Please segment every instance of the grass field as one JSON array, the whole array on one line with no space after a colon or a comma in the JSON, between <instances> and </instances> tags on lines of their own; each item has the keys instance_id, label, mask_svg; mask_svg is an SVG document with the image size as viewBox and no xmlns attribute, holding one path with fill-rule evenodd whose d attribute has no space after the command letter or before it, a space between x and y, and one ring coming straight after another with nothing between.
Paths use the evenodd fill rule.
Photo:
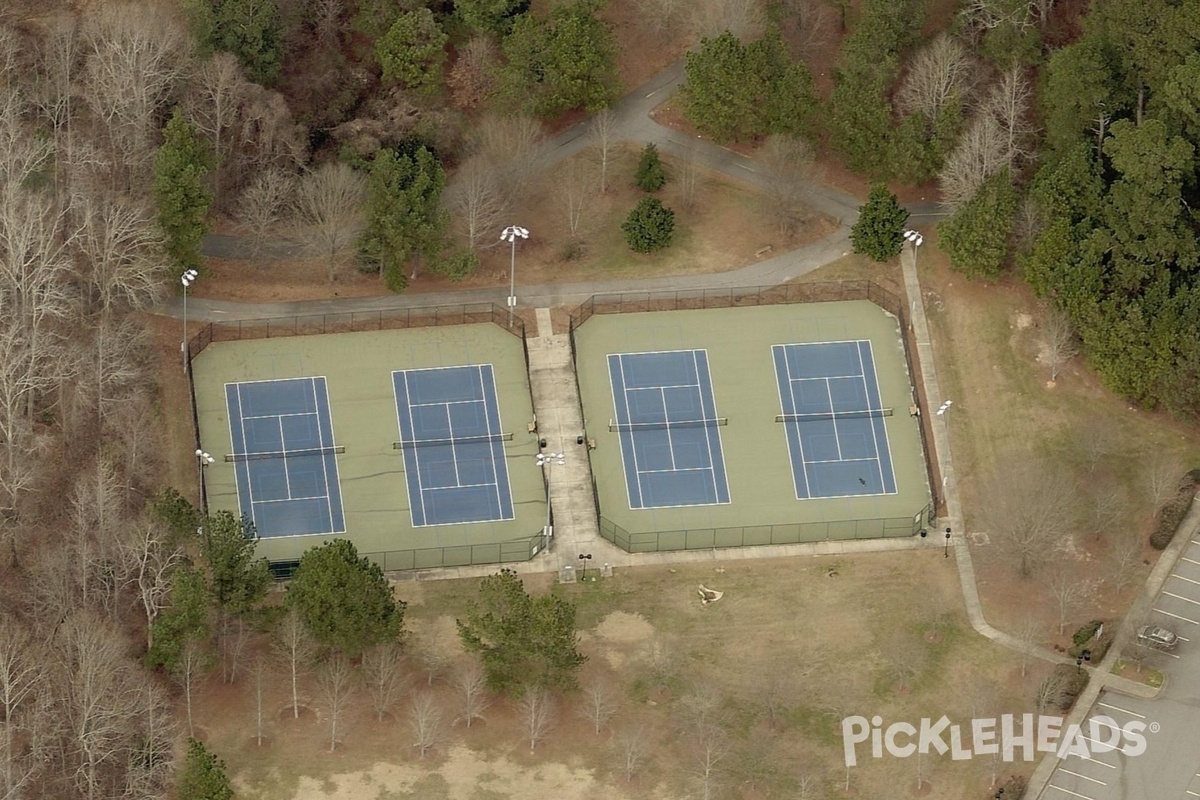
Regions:
<instances>
[{"instance_id":1,"label":"grass field","mask_svg":"<svg viewBox=\"0 0 1200 800\"><path fill-rule=\"evenodd\" d=\"M841 794L846 778L838 723L845 714L881 715L892 722L945 714L953 719L1027 710L1035 672L1022 681L1015 657L970 632L957 597L957 572L933 550L846 558L785 559L623 570L606 580L538 589L560 592L577 602L586 663L581 680L585 689L600 681L611 687L620 711L598 734L577 713L581 696L563 697L551 736L531 754L511 707L499 701L471 730L455 725L444 744L422 762L411 749L405 711L377 724L360 696L340 749L328 754L328 730L319 700L294 722L281 685L271 687L269 745L261 749L253 744L252 704L247 686L213 688L201 703L200 727L236 775L244 797L268 800L331 798L625 798L698 796L694 719L703 712L719 722L728 739L714 774L722 797L759 798L793 796L806 776L822 788L815 796L878 798L894 787L925 780L923 796L958 800L982 791L991 779L992 764L944 759L867 760L849 772L850 793ZM398 584L397 594L409 602L409 623L414 632L412 678L415 691L426 689L421 653L435 647L451 658L458 654L452 621L474 592L475 580ZM632 728L646 732L646 766L627 782L613 744ZM449 717L454 713L453 693L444 675L431 685ZM702 583L726 593L719 603L704 608L697 599L696 586Z\"/></svg>"}]
</instances>

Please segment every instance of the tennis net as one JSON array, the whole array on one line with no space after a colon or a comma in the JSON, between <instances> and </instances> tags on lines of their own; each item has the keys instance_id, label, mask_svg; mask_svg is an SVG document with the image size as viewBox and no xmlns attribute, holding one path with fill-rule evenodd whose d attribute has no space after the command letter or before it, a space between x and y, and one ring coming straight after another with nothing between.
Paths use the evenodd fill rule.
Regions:
<instances>
[{"instance_id":1,"label":"tennis net","mask_svg":"<svg viewBox=\"0 0 1200 800\"><path fill-rule=\"evenodd\" d=\"M619 423L610 420L608 428L609 432L630 432L654 430L668 430L684 428L715 427L728 425L728 417L693 420L665 421L637 423Z\"/></svg>"},{"instance_id":2,"label":"tennis net","mask_svg":"<svg viewBox=\"0 0 1200 800\"><path fill-rule=\"evenodd\" d=\"M878 409L871 409L850 411L797 414L780 414L775 417L775 422L797 422L884 417L892 416L893 408L880 408Z\"/></svg>"},{"instance_id":3,"label":"tennis net","mask_svg":"<svg viewBox=\"0 0 1200 800\"><path fill-rule=\"evenodd\" d=\"M393 442L392 448L398 450L437 446L455 446L473 444L511 441L514 437L510 431L498 434L444 438L408 440Z\"/></svg>"},{"instance_id":4,"label":"tennis net","mask_svg":"<svg viewBox=\"0 0 1200 800\"><path fill-rule=\"evenodd\" d=\"M224 457L225 462L240 462L288 458L296 458L310 456L320 456L345 453L345 446L332 446L330 447L295 449L295 450L229 454Z\"/></svg>"}]
</instances>

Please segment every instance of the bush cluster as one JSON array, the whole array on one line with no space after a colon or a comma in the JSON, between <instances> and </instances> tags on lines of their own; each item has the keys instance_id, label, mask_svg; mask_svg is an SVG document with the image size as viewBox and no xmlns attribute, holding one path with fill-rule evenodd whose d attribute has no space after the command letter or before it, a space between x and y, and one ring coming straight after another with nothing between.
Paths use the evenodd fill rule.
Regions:
<instances>
[{"instance_id":1,"label":"bush cluster","mask_svg":"<svg viewBox=\"0 0 1200 800\"><path fill-rule=\"evenodd\" d=\"M1059 677L1062 689L1057 702L1058 709L1064 712L1069 711L1078 697L1086 687L1088 682L1088 675L1086 671L1073 664L1058 664L1055 669L1055 675Z\"/></svg>"},{"instance_id":2,"label":"bush cluster","mask_svg":"<svg viewBox=\"0 0 1200 800\"><path fill-rule=\"evenodd\" d=\"M1091 663L1097 663L1101 661L1114 640L1114 628L1110 625L1099 638L1094 638L1096 632L1105 621L1101 620L1092 620L1079 628L1073 636L1072 645L1067 652L1073 658L1079 658L1085 649L1091 652Z\"/></svg>"},{"instance_id":3,"label":"bush cluster","mask_svg":"<svg viewBox=\"0 0 1200 800\"><path fill-rule=\"evenodd\" d=\"M1156 526L1149 539L1151 546L1160 551L1165 549L1171 542L1178 528L1189 509L1196 492L1196 484L1189 483L1179 489L1176 495L1169 500L1159 509Z\"/></svg>"}]
</instances>

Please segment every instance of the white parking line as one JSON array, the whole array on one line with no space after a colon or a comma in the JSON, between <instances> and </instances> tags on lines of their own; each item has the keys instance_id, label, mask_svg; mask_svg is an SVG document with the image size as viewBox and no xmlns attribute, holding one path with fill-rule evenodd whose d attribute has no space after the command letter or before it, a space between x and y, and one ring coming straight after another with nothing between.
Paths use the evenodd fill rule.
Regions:
<instances>
[{"instance_id":1,"label":"white parking line","mask_svg":"<svg viewBox=\"0 0 1200 800\"><path fill-rule=\"evenodd\" d=\"M1141 719L1145 719L1144 715L1110 704L1102 702L1098 702L1097 705L1119 711Z\"/></svg>"},{"instance_id":2,"label":"white parking line","mask_svg":"<svg viewBox=\"0 0 1200 800\"><path fill-rule=\"evenodd\" d=\"M1157 612L1176 619L1192 624L1200 625L1200 622L1165 611L1156 607L1153 610Z\"/></svg>"},{"instance_id":3,"label":"white parking line","mask_svg":"<svg viewBox=\"0 0 1200 800\"><path fill-rule=\"evenodd\" d=\"M1200 585L1200 580L1196 580L1188 578L1182 576L1177 573L1174 573L1170 576L1196 585Z\"/></svg>"},{"instance_id":4,"label":"white parking line","mask_svg":"<svg viewBox=\"0 0 1200 800\"><path fill-rule=\"evenodd\" d=\"M1067 757L1073 756L1104 766L1110 769L1117 769L1116 765L1111 765L1099 760L1094 759L1089 756L1085 756L1077 753L1070 753Z\"/></svg>"},{"instance_id":5,"label":"white parking line","mask_svg":"<svg viewBox=\"0 0 1200 800\"><path fill-rule=\"evenodd\" d=\"M1195 600L1164 590L1163 593L1164 595L1176 598L1192 604L1200 606L1200 601Z\"/></svg>"},{"instance_id":6,"label":"white parking line","mask_svg":"<svg viewBox=\"0 0 1200 800\"><path fill-rule=\"evenodd\" d=\"M1058 771L1070 775L1104 786L1108 786L1105 782L1080 773L1073 772L1064 768L1060 767Z\"/></svg>"},{"instance_id":7,"label":"white parking line","mask_svg":"<svg viewBox=\"0 0 1200 800\"><path fill-rule=\"evenodd\" d=\"M1198 797L1200 797L1200 793L1195 792L1191 790L1186 790L1186 794Z\"/></svg>"},{"instance_id":8,"label":"white parking line","mask_svg":"<svg viewBox=\"0 0 1200 800\"><path fill-rule=\"evenodd\" d=\"M1198 561L1185 557L1181 557L1180 560L1185 562L1194 564L1196 565L1200 565L1200 561Z\"/></svg>"},{"instance_id":9,"label":"white parking line","mask_svg":"<svg viewBox=\"0 0 1200 800\"><path fill-rule=\"evenodd\" d=\"M1069 795L1087 800L1094 800L1091 797L1063 788L1051 783L1052 784L1048 784L1048 788L1056 789Z\"/></svg>"}]
</instances>

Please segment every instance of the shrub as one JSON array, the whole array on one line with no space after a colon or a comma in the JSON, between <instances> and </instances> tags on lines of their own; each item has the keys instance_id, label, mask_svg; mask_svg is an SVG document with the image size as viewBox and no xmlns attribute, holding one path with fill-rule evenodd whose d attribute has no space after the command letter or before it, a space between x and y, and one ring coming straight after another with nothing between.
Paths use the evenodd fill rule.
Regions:
<instances>
[{"instance_id":1,"label":"shrub","mask_svg":"<svg viewBox=\"0 0 1200 800\"><path fill-rule=\"evenodd\" d=\"M1158 512L1156 528L1150 536L1150 545L1160 551L1165 549L1171 542L1179 526L1188 512L1195 494L1195 484L1188 484L1181 488L1176 496L1167 501Z\"/></svg>"},{"instance_id":2,"label":"shrub","mask_svg":"<svg viewBox=\"0 0 1200 800\"><path fill-rule=\"evenodd\" d=\"M666 174L655 144L649 143L643 149L634 180L636 186L646 192L654 192L662 188L666 181Z\"/></svg>"},{"instance_id":3,"label":"shrub","mask_svg":"<svg viewBox=\"0 0 1200 800\"><path fill-rule=\"evenodd\" d=\"M674 219L674 212L665 206L656 198L644 197L637 204L621 227L630 248L636 252L647 253L664 248L669 245L673 235Z\"/></svg>"},{"instance_id":4,"label":"shrub","mask_svg":"<svg viewBox=\"0 0 1200 800\"><path fill-rule=\"evenodd\" d=\"M1061 682L1061 691L1058 701L1058 709L1065 712L1070 710L1078 697L1086 687L1088 682L1088 675L1086 671L1073 664L1058 664L1055 669L1055 675L1059 677Z\"/></svg>"},{"instance_id":5,"label":"shrub","mask_svg":"<svg viewBox=\"0 0 1200 800\"><path fill-rule=\"evenodd\" d=\"M999 792L989 788L986 797L990 800L996 797L1000 797L1004 800L1022 800L1027 785L1026 780L1023 776L1012 776L999 787Z\"/></svg>"},{"instance_id":6,"label":"shrub","mask_svg":"<svg viewBox=\"0 0 1200 800\"><path fill-rule=\"evenodd\" d=\"M1082 646L1089 642L1094 636L1096 632L1103 624L1103 620L1093 620L1081 626L1074 634L1072 641L1076 647Z\"/></svg>"}]
</instances>

